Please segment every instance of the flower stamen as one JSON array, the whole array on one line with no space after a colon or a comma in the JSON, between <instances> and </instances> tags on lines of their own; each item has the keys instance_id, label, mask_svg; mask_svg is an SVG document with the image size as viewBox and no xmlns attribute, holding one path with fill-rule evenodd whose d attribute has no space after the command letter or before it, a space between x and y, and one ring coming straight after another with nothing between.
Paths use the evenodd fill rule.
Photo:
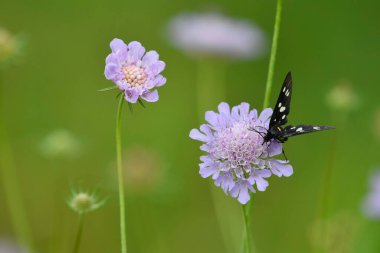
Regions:
<instances>
[{"instance_id":1,"label":"flower stamen","mask_svg":"<svg viewBox=\"0 0 380 253\"><path fill-rule=\"evenodd\" d=\"M133 65L130 65L123 67L122 71L123 71L125 77L124 78L130 86L134 87L143 86L145 83L147 79L147 74L146 74L144 69L140 67Z\"/></svg>"}]
</instances>

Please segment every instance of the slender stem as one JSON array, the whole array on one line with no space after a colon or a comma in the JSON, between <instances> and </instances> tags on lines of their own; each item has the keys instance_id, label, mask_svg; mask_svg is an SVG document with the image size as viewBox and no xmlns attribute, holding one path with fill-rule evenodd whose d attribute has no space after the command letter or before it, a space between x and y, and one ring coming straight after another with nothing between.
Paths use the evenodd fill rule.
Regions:
<instances>
[{"instance_id":1,"label":"slender stem","mask_svg":"<svg viewBox=\"0 0 380 253\"><path fill-rule=\"evenodd\" d=\"M270 59L268 70L268 73L266 86L263 105L263 108L267 108L269 105L270 96L272 85L276 58L277 48L279 36L281 22L282 4L282 0L277 0L276 14L275 21L273 37L272 44ZM245 226L246 235L245 236L245 252L250 252L253 247L253 241L252 239L250 223L252 215L251 208L253 199L252 199L244 206L243 206Z\"/></svg>"},{"instance_id":2,"label":"slender stem","mask_svg":"<svg viewBox=\"0 0 380 253\"><path fill-rule=\"evenodd\" d=\"M329 198L331 191L331 185L333 174L333 169L334 169L337 156L337 133L334 133L331 145L330 156L329 158L327 167L325 171L324 179L323 183L325 187L323 187L322 192L322 204L321 209L320 218L324 219L327 218L328 214L329 206Z\"/></svg>"},{"instance_id":3,"label":"slender stem","mask_svg":"<svg viewBox=\"0 0 380 253\"><path fill-rule=\"evenodd\" d=\"M82 235L83 228L84 222L84 214L82 213L80 214L79 215L79 223L76 237L74 247L73 253L77 253L79 251L79 247Z\"/></svg>"},{"instance_id":4,"label":"slender stem","mask_svg":"<svg viewBox=\"0 0 380 253\"><path fill-rule=\"evenodd\" d=\"M332 185L332 181L335 167L337 159L338 143L338 137L339 131L338 133L337 129L332 138L327 166L324 172L324 176L322 185L320 201L320 205L319 212L317 218L321 223L322 225L319 232L318 239L320 237L322 245L327 241L329 233L328 227L326 223L328 219L330 204L330 200ZM314 252L318 252L319 248L315 247Z\"/></svg>"},{"instance_id":5,"label":"slender stem","mask_svg":"<svg viewBox=\"0 0 380 253\"><path fill-rule=\"evenodd\" d=\"M2 180L2 184L4 188L5 198L9 211L11 222L14 227L15 233L20 243L23 246L29 249L29 251L33 251L33 242L25 210L23 203L19 186L18 178L14 164L14 160L12 154L12 150L8 138L7 130L5 124L6 120L2 106L4 102L0 100L0 171ZM1 78L1 72L0 75L0 99L3 97Z\"/></svg>"},{"instance_id":6,"label":"slender stem","mask_svg":"<svg viewBox=\"0 0 380 253\"><path fill-rule=\"evenodd\" d=\"M277 48L280 29L281 22L282 4L282 0L277 0L277 7L276 14L272 44L270 60L269 64L267 80L265 93L263 107L266 108L269 106L270 95L272 86L274 71L274 70L276 59Z\"/></svg>"},{"instance_id":7,"label":"slender stem","mask_svg":"<svg viewBox=\"0 0 380 253\"><path fill-rule=\"evenodd\" d=\"M251 205L247 204L246 205L242 205L243 216L244 220L244 232L245 230L244 237L243 252L246 253L250 253L255 252L253 244L252 236L251 221Z\"/></svg>"},{"instance_id":8,"label":"slender stem","mask_svg":"<svg viewBox=\"0 0 380 253\"><path fill-rule=\"evenodd\" d=\"M116 153L117 165L119 193L119 197L120 219L120 223L121 245L121 253L127 253L126 229L125 212L124 186L122 166L122 162L121 133L121 118L123 105L124 101L124 97L121 95L120 97L117 114L116 125Z\"/></svg>"}]
</instances>

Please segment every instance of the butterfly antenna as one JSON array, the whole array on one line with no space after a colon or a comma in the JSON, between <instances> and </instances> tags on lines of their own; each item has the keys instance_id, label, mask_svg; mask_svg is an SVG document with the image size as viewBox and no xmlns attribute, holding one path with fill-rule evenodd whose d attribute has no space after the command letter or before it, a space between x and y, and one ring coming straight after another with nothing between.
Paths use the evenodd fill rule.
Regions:
<instances>
[{"instance_id":1,"label":"butterfly antenna","mask_svg":"<svg viewBox=\"0 0 380 253\"><path fill-rule=\"evenodd\" d=\"M250 128L252 127L248 128L248 130L253 131L257 133L263 138L265 137L263 136L267 133L258 131L254 128Z\"/></svg>"}]
</instances>

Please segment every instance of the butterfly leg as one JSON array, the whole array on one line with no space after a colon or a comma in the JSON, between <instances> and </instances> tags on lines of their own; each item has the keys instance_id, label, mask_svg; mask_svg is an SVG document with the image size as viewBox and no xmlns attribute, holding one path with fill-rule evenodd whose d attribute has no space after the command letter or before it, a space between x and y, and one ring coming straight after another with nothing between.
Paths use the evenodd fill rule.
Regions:
<instances>
[{"instance_id":1,"label":"butterfly leg","mask_svg":"<svg viewBox=\"0 0 380 253\"><path fill-rule=\"evenodd\" d=\"M282 155L283 153L285 160L286 158L287 163L289 161L287 157L283 148L282 149Z\"/></svg>"}]
</instances>

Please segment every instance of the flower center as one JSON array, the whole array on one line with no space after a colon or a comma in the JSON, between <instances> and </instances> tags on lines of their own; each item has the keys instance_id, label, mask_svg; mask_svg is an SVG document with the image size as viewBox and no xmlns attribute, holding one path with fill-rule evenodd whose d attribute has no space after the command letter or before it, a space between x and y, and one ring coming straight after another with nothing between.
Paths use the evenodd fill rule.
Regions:
<instances>
[{"instance_id":1,"label":"flower center","mask_svg":"<svg viewBox=\"0 0 380 253\"><path fill-rule=\"evenodd\" d=\"M123 74L124 72L125 79L130 86L135 87L141 86L145 83L147 79L147 75L144 70L143 68L133 65L128 65L130 66L125 66L123 69Z\"/></svg>"},{"instance_id":2,"label":"flower center","mask_svg":"<svg viewBox=\"0 0 380 253\"><path fill-rule=\"evenodd\" d=\"M235 168L240 167L245 167L253 163L257 162L259 158L266 150L266 146L262 145L263 139L257 132L249 130L249 123L245 122L235 123L232 127L227 128L217 134L212 152L218 160L219 159L224 160L230 163L231 167Z\"/></svg>"}]
</instances>

